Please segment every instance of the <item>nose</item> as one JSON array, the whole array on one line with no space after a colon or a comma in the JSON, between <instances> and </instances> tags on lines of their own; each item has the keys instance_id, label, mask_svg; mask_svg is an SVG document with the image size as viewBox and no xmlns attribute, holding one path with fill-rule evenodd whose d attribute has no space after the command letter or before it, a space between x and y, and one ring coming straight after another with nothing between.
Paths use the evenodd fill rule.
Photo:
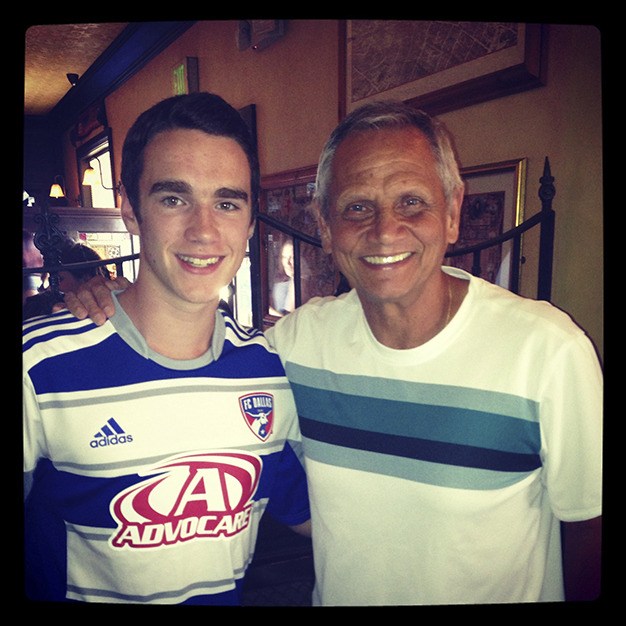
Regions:
<instances>
[{"instance_id":1,"label":"nose","mask_svg":"<svg viewBox=\"0 0 626 626\"><path fill-rule=\"evenodd\" d=\"M208 206L198 205L190 212L189 219L186 230L186 236L189 241L197 243L207 243L216 240L219 236L220 232L215 212Z\"/></svg>"},{"instance_id":2,"label":"nose","mask_svg":"<svg viewBox=\"0 0 626 626\"><path fill-rule=\"evenodd\" d=\"M378 212L374 221L370 232L372 237L378 242L383 243L391 243L395 242L401 233L403 226L400 216L396 215L394 211L390 209L383 209Z\"/></svg>"}]
</instances>

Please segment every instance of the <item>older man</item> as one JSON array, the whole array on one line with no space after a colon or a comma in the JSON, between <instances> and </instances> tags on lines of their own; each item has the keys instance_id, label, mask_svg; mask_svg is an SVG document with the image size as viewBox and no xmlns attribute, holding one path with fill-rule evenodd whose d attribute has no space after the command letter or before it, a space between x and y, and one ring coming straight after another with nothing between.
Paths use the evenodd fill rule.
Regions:
<instances>
[{"instance_id":1,"label":"older man","mask_svg":"<svg viewBox=\"0 0 626 626\"><path fill-rule=\"evenodd\" d=\"M321 604L430 604L520 602L594 596L597 592L601 498L601 373L591 343L566 315L548 304L525 299L463 272L442 266L446 247L457 239L463 186L446 131L428 116L397 103L377 103L356 111L338 126L323 151L319 165L317 187L323 244L354 289L348 295L311 302L279 322L267 336L278 350L294 391L303 435L311 502L318 599ZM564 554L560 554L559 521L564 522ZM564 597L562 570L568 583Z\"/></svg>"}]
</instances>

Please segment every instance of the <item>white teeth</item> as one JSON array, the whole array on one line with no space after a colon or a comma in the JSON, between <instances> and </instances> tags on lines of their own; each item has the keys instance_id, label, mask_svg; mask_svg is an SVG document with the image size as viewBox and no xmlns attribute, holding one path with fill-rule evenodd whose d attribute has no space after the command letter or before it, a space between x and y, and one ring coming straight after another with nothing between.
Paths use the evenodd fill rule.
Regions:
<instances>
[{"instance_id":1,"label":"white teeth","mask_svg":"<svg viewBox=\"0 0 626 626\"><path fill-rule=\"evenodd\" d=\"M410 256L411 256L411 252L406 252L395 255L385 256L365 256L364 259L369 263L377 265L392 264L404 260Z\"/></svg>"},{"instance_id":2,"label":"white teeth","mask_svg":"<svg viewBox=\"0 0 626 626\"><path fill-rule=\"evenodd\" d=\"M213 257L204 259L182 255L178 255L181 260L195 267L206 267L217 263L220 257Z\"/></svg>"}]
</instances>

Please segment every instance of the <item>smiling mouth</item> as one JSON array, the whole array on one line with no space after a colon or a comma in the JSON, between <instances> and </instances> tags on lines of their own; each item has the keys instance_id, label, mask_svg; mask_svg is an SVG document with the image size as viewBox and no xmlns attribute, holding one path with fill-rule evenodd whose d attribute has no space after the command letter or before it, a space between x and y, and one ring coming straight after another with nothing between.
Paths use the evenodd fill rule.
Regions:
<instances>
[{"instance_id":1,"label":"smiling mouth","mask_svg":"<svg viewBox=\"0 0 626 626\"><path fill-rule=\"evenodd\" d=\"M370 264L377 265L388 265L398 263L408 258L413 254L410 252L405 252L394 255L382 256L375 255L367 256L363 257L366 262Z\"/></svg>"},{"instance_id":2,"label":"smiling mouth","mask_svg":"<svg viewBox=\"0 0 626 626\"><path fill-rule=\"evenodd\" d=\"M177 255L179 259L188 264L194 267L202 268L217 264L220 259L220 257L201 258L183 255Z\"/></svg>"}]
</instances>

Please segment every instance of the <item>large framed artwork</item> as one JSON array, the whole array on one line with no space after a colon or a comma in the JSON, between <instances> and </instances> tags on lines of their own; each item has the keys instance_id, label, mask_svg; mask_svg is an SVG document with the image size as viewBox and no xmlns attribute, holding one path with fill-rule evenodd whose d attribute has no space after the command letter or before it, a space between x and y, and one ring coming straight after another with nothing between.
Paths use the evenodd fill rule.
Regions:
<instances>
[{"instance_id":1,"label":"large framed artwork","mask_svg":"<svg viewBox=\"0 0 626 626\"><path fill-rule=\"evenodd\" d=\"M338 275L331 258L321 248L302 240L295 241L292 235L260 221L261 259L263 323L267 328L299 304L303 304L313 297L331 295L335 292L338 281ZM312 166L265 177L261 180L261 212L266 215L315 240L320 240L317 220L312 204L316 167ZM296 288L294 273L297 265L300 273L300 280ZM298 259L293 257L299 249Z\"/></svg>"},{"instance_id":2,"label":"large framed artwork","mask_svg":"<svg viewBox=\"0 0 626 626\"><path fill-rule=\"evenodd\" d=\"M521 224L524 218L525 191L527 159L521 158L507 161L465 168L460 171L466 186L461 212L460 231L458 242L450 247L450 251L459 250L497 237ZM514 259L513 242L509 240L483 250L480 257L481 277L493 283L515 291L517 286L512 284L512 269L521 267L521 246L519 256ZM448 264L472 272L473 254L448 258Z\"/></svg>"},{"instance_id":3,"label":"large framed artwork","mask_svg":"<svg viewBox=\"0 0 626 626\"><path fill-rule=\"evenodd\" d=\"M506 95L545 85L548 25L506 22L421 21L415 20L345 20L340 35L346 44L340 47L340 74L343 85L340 101L342 115L369 101L377 99L395 99L404 101L435 115Z\"/></svg>"}]
</instances>

